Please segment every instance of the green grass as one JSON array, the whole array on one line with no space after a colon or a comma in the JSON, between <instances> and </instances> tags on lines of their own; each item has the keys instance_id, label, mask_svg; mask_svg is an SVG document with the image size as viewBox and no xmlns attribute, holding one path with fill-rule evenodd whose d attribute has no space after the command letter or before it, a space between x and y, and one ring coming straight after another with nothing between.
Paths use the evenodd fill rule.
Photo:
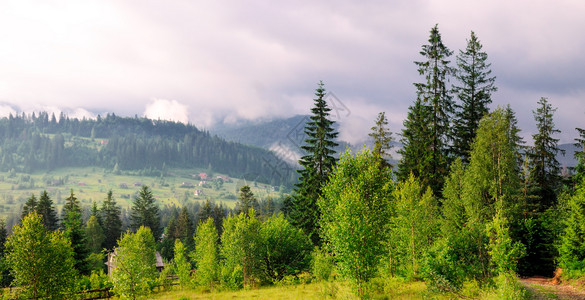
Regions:
<instances>
[{"instance_id":1,"label":"green grass","mask_svg":"<svg viewBox=\"0 0 585 300\"><path fill-rule=\"evenodd\" d=\"M176 290L157 293L149 296L149 299L171 300L184 299L267 299L271 300L278 299L357 299L351 291L349 283L342 281L335 281L285 286L270 286L253 289L237 291L232 291L212 292L193 290ZM425 283L420 281L406 282L399 280L390 280L375 288L371 297L375 299L456 299L460 298L469 299L485 299L490 297L488 291L480 291L476 285L468 284L459 295L435 293L428 291Z\"/></svg>"},{"instance_id":2,"label":"green grass","mask_svg":"<svg viewBox=\"0 0 585 300\"><path fill-rule=\"evenodd\" d=\"M108 191L111 190L118 204L124 208L129 208L132 203L134 194L141 188L134 183L140 183L150 187L160 206L169 205L180 205L186 201L192 202L197 201L202 203L207 199L222 203L232 208L236 202L237 188L244 184L249 184L253 192L258 199L264 199L269 196L276 198L280 195L265 184L249 182L235 178L228 182L224 183L221 189L217 190L212 187L199 187L199 181L191 175L206 171L199 169L172 169L167 172L167 176L161 177L140 176L137 172L122 172L118 175L100 168L92 167L84 168L64 168L48 172L39 172L31 174L0 172L0 216L5 217L18 212L20 208L33 193L38 198L43 189L47 191L59 210L72 189L83 206L90 206L94 200L100 206ZM195 186L191 188L181 188L182 182L189 182ZM65 182L61 185L55 185L51 183L61 179ZM195 190L203 190L203 196L194 195ZM215 172L214 176L223 175Z\"/></svg>"}]
</instances>

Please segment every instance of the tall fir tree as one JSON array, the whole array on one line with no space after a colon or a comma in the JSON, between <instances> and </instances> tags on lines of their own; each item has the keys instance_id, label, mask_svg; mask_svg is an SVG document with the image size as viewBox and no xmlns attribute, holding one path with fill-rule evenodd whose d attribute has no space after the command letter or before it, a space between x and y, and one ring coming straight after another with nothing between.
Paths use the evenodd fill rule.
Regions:
<instances>
[{"instance_id":1,"label":"tall fir tree","mask_svg":"<svg viewBox=\"0 0 585 300\"><path fill-rule=\"evenodd\" d=\"M120 237L122 233L121 208L117 204L114 198L111 189L107 194L107 196L103 203L102 202L101 214L103 222L103 229L105 237L103 247L111 251L117 244L117 242Z\"/></svg>"},{"instance_id":2,"label":"tall fir tree","mask_svg":"<svg viewBox=\"0 0 585 300\"><path fill-rule=\"evenodd\" d=\"M41 193L37 207L38 214L42 215L44 224L47 230L54 231L58 229L58 220L54 205L46 190Z\"/></svg>"},{"instance_id":3,"label":"tall fir tree","mask_svg":"<svg viewBox=\"0 0 585 300\"><path fill-rule=\"evenodd\" d=\"M306 123L304 131L306 135L305 143L301 148L305 151L306 155L302 156L299 162L302 168L298 172L300 175L299 181L296 186L289 216L293 224L304 231L311 239L315 245L320 244L318 224L320 213L317 205L317 201L322 195L322 186L326 183L331 172L337 161L333 155L336 153L334 149L338 144L334 141L338 134L333 127L334 121L329 119L331 108L329 108L325 99L326 93L322 80L316 90L314 102L314 106L311 110L312 114L309 121Z\"/></svg>"},{"instance_id":4,"label":"tall fir tree","mask_svg":"<svg viewBox=\"0 0 585 300\"><path fill-rule=\"evenodd\" d=\"M431 29L428 45L423 45L420 53L425 60L416 63L420 75L424 76L425 82L414 84L417 90L417 99L411 111L417 110L419 121L410 125L415 127L424 126L426 130L405 127L403 134L404 147L422 147L418 149L402 149L405 154L418 152L422 154L416 160L424 161L423 165L401 160L405 163L400 174L401 179L406 179L412 173L419 177L421 181L431 187L435 195L440 195L445 176L448 172L448 165L450 134L450 119L453 113L454 105L448 82L455 70L449 66L449 57L453 53L443 43L437 25ZM408 130L420 131L426 136L414 136L408 134ZM429 140L425 145L421 145L415 141L409 141L409 138ZM427 164L429 170L419 169Z\"/></svg>"},{"instance_id":5,"label":"tall fir tree","mask_svg":"<svg viewBox=\"0 0 585 300\"><path fill-rule=\"evenodd\" d=\"M259 204L253 193L248 185L245 185L240 188L240 192L238 197L239 201L236 205L235 211L237 215L242 212L247 216L250 209L259 210Z\"/></svg>"},{"instance_id":6,"label":"tall fir tree","mask_svg":"<svg viewBox=\"0 0 585 300\"><path fill-rule=\"evenodd\" d=\"M139 192L138 196L135 197L131 210L130 216L131 224L131 228L134 230L138 230L142 226L149 227L157 242L160 238L160 222L159 209L155 201L155 199L151 191L148 186L143 186Z\"/></svg>"},{"instance_id":7,"label":"tall fir tree","mask_svg":"<svg viewBox=\"0 0 585 300\"><path fill-rule=\"evenodd\" d=\"M552 107L547 98L542 97L538 102L538 106L537 110L533 112L537 127L538 133L533 135L534 145L527 153L530 164L530 183L533 185L534 191L538 198L534 204L534 209L541 212L545 210L556 203L556 191L559 187L561 180L560 172L561 170L560 164L556 158L558 152L565 153L558 146L559 139L553 137L554 134L560 133L560 130L556 129L554 124L553 115L556 109Z\"/></svg>"},{"instance_id":8,"label":"tall fir tree","mask_svg":"<svg viewBox=\"0 0 585 300\"><path fill-rule=\"evenodd\" d=\"M582 180L585 176L585 129L580 128L576 128L576 129L580 137L575 138L575 145L579 150L575 151L574 156L578 162L575 168L575 174L573 180L574 184L582 182Z\"/></svg>"},{"instance_id":9,"label":"tall fir tree","mask_svg":"<svg viewBox=\"0 0 585 300\"><path fill-rule=\"evenodd\" d=\"M181 239L186 249L190 251L194 250L193 238L194 232L194 227L193 222L187 208L183 206L178 215L176 223L176 234L177 238Z\"/></svg>"},{"instance_id":10,"label":"tall fir tree","mask_svg":"<svg viewBox=\"0 0 585 300\"><path fill-rule=\"evenodd\" d=\"M418 181L425 186L429 186L433 175L432 170L432 157L435 153L431 151L431 141L429 138L431 129L428 120L430 113L430 107L422 104L421 100L417 99L414 105L409 108L407 118L403 123L404 127L401 140L402 148L397 152L402 156L398 166L397 176L399 181L403 181L409 178L411 173L420 180Z\"/></svg>"},{"instance_id":11,"label":"tall fir tree","mask_svg":"<svg viewBox=\"0 0 585 300\"><path fill-rule=\"evenodd\" d=\"M31 196L24 205L22 209L21 218L22 219L31 212L36 211L38 203L35 195L33 193Z\"/></svg>"},{"instance_id":12,"label":"tall fir tree","mask_svg":"<svg viewBox=\"0 0 585 300\"><path fill-rule=\"evenodd\" d=\"M453 154L458 157L461 157L464 163L468 163L470 154L470 148L477 131L481 118L489 112L488 106L492 101L491 94L497 91L495 84L495 77L491 75L491 64L487 62L488 56L486 52L482 51L482 45L472 30L471 36L467 43L465 51L460 50L456 59L458 68L456 74L458 84L453 87L461 103L455 105L456 109L453 127Z\"/></svg>"},{"instance_id":13,"label":"tall fir tree","mask_svg":"<svg viewBox=\"0 0 585 300\"><path fill-rule=\"evenodd\" d=\"M380 112L376 120L375 126L372 127L369 135L374 141L374 146L372 154L379 159L381 163L380 166L383 168L393 169L393 166L388 160L392 158L390 152L393 146L392 144L391 144L393 140L392 133L387 126L388 126L388 121L385 115L385 112Z\"/></svg>"},{"instance_id":14,"label":"tall fir tree","mask_svg":"<svg viewBox=\"0 0 585 300\"><path fill-rule=\"evenodd\" d=\"M62 214L62 226L65 236L71 243L74 253L75 267L81 275L89 275L90 269L87 260L89 255L89 251L86 233L82 218L81 208L74 194L73 190L71 190L70 195L66 200Z\"/></svg>"}]
</instances>

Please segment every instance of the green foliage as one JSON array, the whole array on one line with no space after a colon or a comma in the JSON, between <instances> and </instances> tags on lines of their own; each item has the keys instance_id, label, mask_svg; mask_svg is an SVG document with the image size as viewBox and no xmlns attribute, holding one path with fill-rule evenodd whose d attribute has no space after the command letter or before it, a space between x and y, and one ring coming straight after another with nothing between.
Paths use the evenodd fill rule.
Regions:
<instances>
[{"instance_id":1,"label":"green foliage","mask_svg":"<svg viewBox=\"0 0 585 300\"><path fill-rule=\"evenodd\" d=\"M326 93L323 82L320 82L315 93L314 106L311 111L310 121L306 123L304 132L307 136L301 148L307 154L302 156L299 162L302 168L298 172L300 176L299 180L294 191L292 206L289 214L292 224L300 228L311 238L312 242L316 245L320 244L321 240L318 224L320 213L317 205L317 201L322 195L322 188L327 182L329 175L332 171L336 161L333 155L336 153L334 149L338 144L334 141L338 134L333 127L334 122L329 119L331 108L329 108L325 99Z\"/></svg>"},{"instance_id":2,"label":"green foliage","mask_svg":"<svg viewBox=\"0 0 585 300\"><path fill-rule=\"evenodd\" d=\"M469 162L470 151L470 147L476 135L480 120L489 112L488 106L492 101L491 94L497 91L497 87L494 85L495 77L490 77L491 73L491 64L487 62L488 54L482 50L482 45L473 31L472 31L466 47L465 51L460 50L456 60L458 68L456 73L456 77L458 82L453 88L462 104L456 104L457 109L453 126L453 151L456 156L461 158L465 163Z\"/></svg>"},{"instance_id":3,"label":"green foliage","mask_svg":"<svg viewBox=\"0 0 585 300\"><path fill-rule=\"evenodd\" d=\"M391 216L391 195L393 187L390 173L379 167L380 160L365 149L354 157L349 151L343 154L338 164L334 169L329 182L324 188L324 197L318 200L318 204L322 215L321 224L324 239L328 244L337 260L337 264L342 274L350 279L355 286L357 293L361 296L365 295L367 282L376 275L379 260L386 251L384 242L387 238L385 226Z\"/></svg>"},{"instance_id":4,"label":"green foliage","mask_svg":"<svg viewBox=\"0 0 585 300\"><path fill-rule=\"evenodd\" d=\"M567 205L568 210L564 220L565 228L561 236L561 241L559 249L560 257L560 264L562 268L569 269L574 269L585 270L585 222L582 221L585 220L585 179L576 186L575 194L569 198Z\"/></svg>"},{"instance_id":5,"label":"green foliage","mask_svg":"<svg viewBox=\"0 0 585 300\"><path fill-rule=\"evenodd\" d=\"M519 202L518 194L520 181L517 170L517 161L518 151L508 114L504 109L498 108L482 119L472 146L470 163L465 173L464 193L466 212L470 219L469 221L476 224L485 224L490 223L498 210L502 210L504 217L518 216Z\"/></svg>"},{"instance_id":6,"label":"green foliage","mask_svg":"<svg viewBox=\"0 0 585 300\"><path fill-rule=\"evenodd\" d=\"M136 297L149 294L156 283L158 276L156 268L155 243L150 228L141 226L135 233L129 232L124 233L118 242L118 248L115 249L114 268L111 277L114 288L114 292L123 299L135 299Z\"/></svg>"},{"instance_id":7,"label":"green foliage","mask_svg":"<svg viewBox=\"0 0 585 300\"><path fill-rule=\"evenodd\" d=\"M263 279L261 278L262 242L260 232L262 226L260 222L256 217L255 211L251 209L248 216L242 213L236 216L230 216L224 221L223 226L222 245L221 243L220 252L223 262L221 273L221 280L223 284L232 289L238 289L245 285L250 286L254 286Z\"/></svg>"},{"instance_id":8,"label":"green foliage","mask_svg":"<svg viewBox=\"0 0 585 300\"><path fill-rule=\"evenodd\" d=\"M438 217L437 204L430 188L424 189L420 182L411 174L408 180L399 183L394 191L395 213L388 224L391 235L389 242L390 253L388 258L392 261L391 270L396 269L398 273L408 278L414 278L419 277L421 266L425 253L432 245L438 233Z\"/></svg>"},{"instance_id":9,"label":"green foliage","mask_svg":"<svg viewBox=\"0 0 585 300\"><path fill-rule=\"evenodd\" d=\"M24 205L22 209L21 219L22 219L27 215L32 212L37 210L36 209L38 204L36 197L33 193L31 196Z\"/></svg>"},{"instance_id":10,"label":"green foliage","mask_svg":"<svg viewBox=\"0 0 585 300\"><path fill-rule=\"evenodd\" d=\"M156 241L160 238L160 221L159 210L151 190L145 184L140 190L138 194L134 199L130 214L131 228L135 230L142 226L149 227Z\"/></svg>"},{"instance_id":11,"label":"green foliage","mask_svg":"<svg viewBox=\"0 0 585 300\"><path fill-rule=\"evenodd\" d=\"M301 272L309 270L311 256L312 244L309 238L299 229L291 225L283 215L279 215L268 218L262 225L260 232L260 236L263 246L261 269L263 273L263 277L273 282L277 282L288 276L296 276Z\"/></svg>"},{"instance_id":12,"label":"green foliage","mask_svg":"<svg viewBox=\"0 0 585 300\"><path fill-rule=\"evenodd\" d=\"M219 270L218 239L218 234L214 225L213 219L209 218L204 223L200 223L197 229L195 239L195 251L193 255L197 270L197 280L200 285L208 287L212 292L215 283L218 280Z\"/></svg>"},{"instance_id":13,"label":"green foliage","mask_svg":"<svg viewBox=\"0 0 585 300\"><path fill-rule=\"evenodd\" d=\"M86 225L85 232L87 237L88 247L91 253L99 253L103 250L102 245L105 240L105 236L103 231L96 216L91 216L88 221Z\"/></svg>"},{"instance_id":14,"label":"green foliage","mask_svg":"<svg viewBox=\"0 0 585 300\"><path fill-rule=\"evenodd\" d=\"M538 198L534 206L535 210L542 212L551 206L556 203L556 191L559 187L561 178L560 173L561 168L560 164L556 158L558 152L565 153L558 146L559 139L554 138L553 135L560 133L560 130L556 129L554 124L553 115L556 109L551 106L547 99L543 97L538 102L539 107L533 112L537 127L539 133L533 134L534 146L527 153L527 157L530 163L530 182L533 186L534 191Z\"/></svg>"},{"instance_id":15,"label":"green foliage","mask_svg":"<svg viewBox=\"0 0 585 300\"><path fill-rule=\"evenodd\" d=\"M191 265L188 259L187 253L185 248L183 244L180 239L176 239L174 247L174 261L175 273L177 274L181 287L184 288L191 286Z\"/></svg>"},{"instance_id":16,"label":"green foliage","mask_svg":"<svg viewBox=\"0 0 585 300\"><path fill-rule=\"evenodd\" d=\"M255 197L248 185L245 185L240 188L240 192L238 197L239 201L236 205L235 211L237 215L242 212L247 215L250 209L254 209L254 210L258 211L259 206L258 201Z\"/></svg>"},{"instance_id":17,"label":"green foliage","mask_svg":"<svg viewBox=\"0 0 585 300\"><path fill-rule=\"evenodd\" d=\"M21 287L22 296L36 298L63 298L72 291L75 283L76 272L74 265L73 251L70 243L64 236L62 232L49 232L44 226L42 217L34 212L30 212L22 221L22 225L18 225L13 228L13 234L9 236L6 245L6 262L11 269L14 277L13 285Z\"/></svg>"},{"instance_id":18,"label":"green foliage","mask_svg":"<svg viewBox=\"0 0 585 300\"><path fill-rule=\"evenodd\" d=\"M66 200L63 210L62 228L63 228L65 237L70 241L74 251L75 267L81 275L89 275L90 271L90 268L87 262L90 251L88 247L86 232L83 223L81 212L81 208L72 190L71 189L71 194Z\"/></svg>"},{"instance_id":19,"label":"green foliage","mask_svg":"<svg viewBox=\"0 0 585 300\"><path fill-rule=\"evenodd\" d=\"M462 258L453 244L453 239L445 238L440 240L432 247L429 250L425 255L421 270L424 278L428 283L431 290L435 290L443 292L457 292L461 288L466 277L465 271L461 263Z\"/></svg>"},{"instance_id":20,"label":"green foliage","mask_svg":"<svg viewBox=\"0 0 585 300\"><path fill-rule=\"evenodd\" d=\"M524 287L519 281L517 276L512 272L508 272L499 274L495 279L496 286L495 297L496 299L511 300L526 300L531 298L528 292Z\"/></svg>"},{"instance_id":21,"label":"green foliage","mask_svg":"<svg viewBox=\"0 0 585 300\"><path fill-rule=\"evenodd\" d=\"M525 248L523 244L517 241L513 241L510 235L509 228L506 219L499 213L497 213L492 223L488 224L488 232L490 240L489 247L489 253L491 257L492 268L493 268L495 274L509 274L516 271L518 262L525 254Z\"/></svg>"},{"instance_id":22,"label":"green foliage","mask_svg":"<svg viewBox=\"0 0 585 300\"><path fill-rule=\"evenodd\" d=\"M463 195L465 180L465 170L461 159L457 158L452 164L450 174L446 180L443 192L442 207L442 215L441 228L443 236L447 237L455 235L465 228L467 217L465 210L464 195Z\"/></svg>"},{"instance_id":23,"label":"green foliage","mask_svg":"<svg viewBox=\"0 0 585 300\"><path fill-rule=\"evenodd\" d=\"M557 235L555 226L552 224L558 221L557 217L548 211L535 217L529 217L519 224L519 231L517 234L521 243L525 245L526 255L521 258L518 263L518 274L522 276L529 276L540 275L553 277L556 266L554 258L558 256L554 243Z\"/></svg>"},{"instance_id":24,"label":"green foliage","mask_svg":"<svg viewBox=\"0 0 585 300\"><path fill-rule=\"evenodd\" d=\"M101 218L103 221L103 229L105 237L105 240L103 244L103 247L109 250L111 250L117 245L117 241L122 233L121 208L117 205L116 201L113 197L111 189L107 194L106 198L102 204L101 213Z\"/></svg>"},{"instance_id":25,"label":"green foliage","mask_svg":"<svg viewBox=\"0 0 585 300\"><path fill-rule=\"evenodd\" d=\"M53 231L58 229L58 220L56 211L52 201L49 196L47 191L45 189L41 194L36 209L37 213L43 217L43 223L47 229Z\"/></svg>"},{"instance_id":26,"label":"green foliage","mask_svg":"<svg viewBox=\"0 0 585 300\"><path fill-rule=\"evenodd\" d=\"M371 128L371 132L368 134L374 141L374 147L372 151L372 154L377 157L381 160L381 167L384 168L392 169L394 166L387 161L392 158L389 152L393 146L390 144L393 140L392 133L387 127L388 125L388 121L385 115L385 112L380 112L376 121L375 126Z\"/></svg>"},{"instance_id":27,"label":"green foliage","mask_svg":"<svg viewBox=\"0 0 585 300\"><path fill-rule=\"evenodd\" d=\"M430 186L434 194L440 195L444 178L448 171L448 147L450 136L450 118L453 112L453 102L450 90L447 85L449 78L455 72L449 65L449 58L453 52L444 45L437 24L430 31L428 44L422 46L420 53L423 57L424 61L416 62L419 74L424 76L425 82L414 84L417 89L417 99L415 105L409 112L409 118L404 124L402 157L399 175L399 179L404 180L412 173L419 178L425 186ZM410 159L421 161L416 163ZM419 156L415 156L418 152Z\"/></svg>"},{"instance_id":28,"label":"green foliage","mask_svg":"<svg viewBox=\"0 0 585 300\"><path fill-rule=\"evenodd\" d=\"M329 252L319 248L315 247L313 251L312 258L312 272L314 277L319 281L329 281L333 272L335 267L334 260L332 256Z\"/></svg>"}]
</instances>

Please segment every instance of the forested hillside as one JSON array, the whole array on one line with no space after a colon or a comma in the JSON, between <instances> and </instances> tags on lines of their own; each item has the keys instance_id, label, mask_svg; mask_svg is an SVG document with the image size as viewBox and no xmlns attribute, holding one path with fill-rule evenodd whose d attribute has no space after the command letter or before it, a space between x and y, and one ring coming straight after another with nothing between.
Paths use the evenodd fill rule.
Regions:
<instances>
[{"instance_id":1,"label":"forested hillside","mask_svg":"<svg viewBox=\"0 0 585 300\"><path fill-rule=\"evenodd\" d=\"M273 185L290 185L295 178L294 171L287 172L286 176L273 176L273 167L266 163L273 155L269 151L235 142L228 142L205 131L201 131L194 126L175 122L139 118L119 117L114 114L109 114L103 118L78 120L62 114L58 117L41 112L37 114L9 116L0 120L0 171L30 172L41 170L50 170L61 167L95 166L115 170L144 170L153 175L159 174L169 167L203 168L236 177L249 176L253 179Z\"/></svg>"}]
</instances>

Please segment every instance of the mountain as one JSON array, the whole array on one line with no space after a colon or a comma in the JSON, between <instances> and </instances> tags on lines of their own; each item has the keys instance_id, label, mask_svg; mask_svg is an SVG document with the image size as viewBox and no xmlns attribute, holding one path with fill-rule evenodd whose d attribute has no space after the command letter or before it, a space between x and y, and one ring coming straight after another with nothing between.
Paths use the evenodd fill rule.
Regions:
<instances>
[{"instance_id":1,"label":"mountain","mask_svg":"<svg viewBox=\"0 0 585 300\"><path fill-rule=\"evenodd\" d=\"M104 119L100 116L94 120L70 118L62 113L58 118L45 112L28 115L23 114L0 119L0 170L30 173L39 170L50 170L62 167L94 166L115 170L142 170L152 175L163 174L167 167L190 168L201 168L235 177L246 177L273 185L291 185L296 178L294 172L283 172L275 177L273 169L266 163L274 154L265 149L226 140L187 124L143 118L118 117L114 114L108 114Z\"/></svg>"}]
</instances>

